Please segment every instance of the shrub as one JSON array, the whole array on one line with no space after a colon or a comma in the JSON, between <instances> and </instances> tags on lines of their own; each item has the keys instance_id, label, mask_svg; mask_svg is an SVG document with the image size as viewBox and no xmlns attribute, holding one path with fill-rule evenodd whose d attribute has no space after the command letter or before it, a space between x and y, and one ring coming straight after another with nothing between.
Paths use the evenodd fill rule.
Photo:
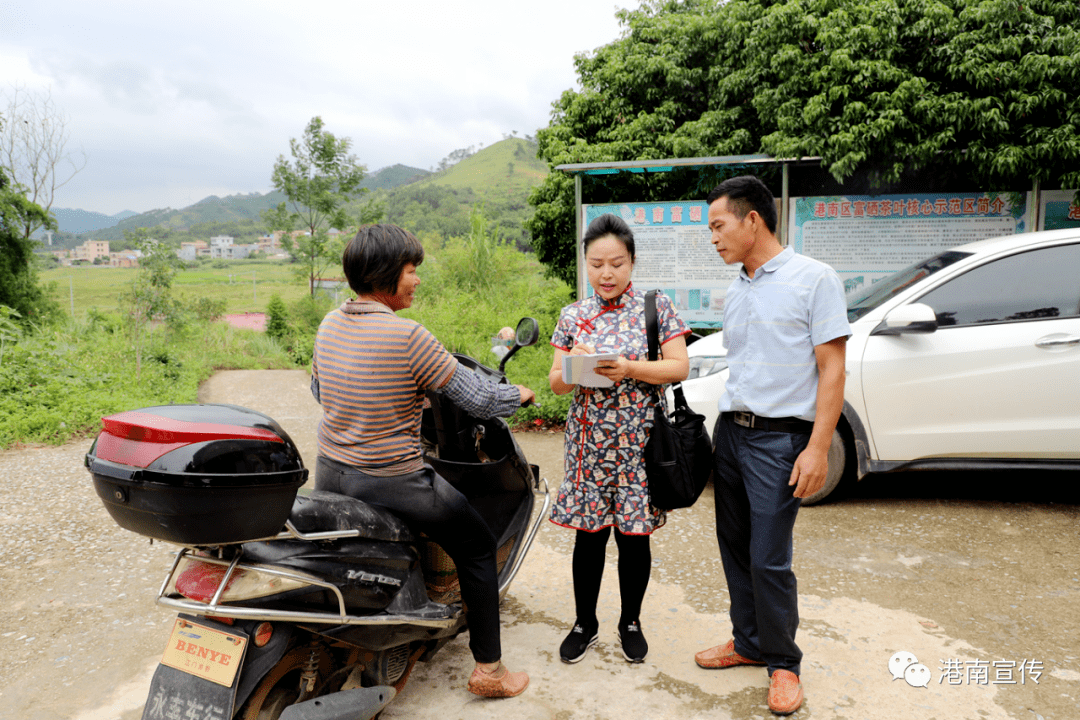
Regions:
<instances>
[{"instance_id":1,"label":"shrub","mask_svg":"<svg viewBox=\"0 0 1080 720\"><path fill-rule=\"evenodd\" d=\"M226 310L226 300L219 298L216 299L202 296L196 298L189 303L189 310L196 320L206 323L208 323L218 319L224 315Z\"/></svg>"},{"instance_id":2,"label":"shrub","mask_svg":"<svg viewBox=\"0 0 1080 720\"><path fill-rule=\"evenodd\" d=\"M288 320L286 307L279 294L274 293L271 297L267 307L266 318L266 326L265 331L267 336L276 340L284 340L289 332Z\"/></svg>"}]
</instances>

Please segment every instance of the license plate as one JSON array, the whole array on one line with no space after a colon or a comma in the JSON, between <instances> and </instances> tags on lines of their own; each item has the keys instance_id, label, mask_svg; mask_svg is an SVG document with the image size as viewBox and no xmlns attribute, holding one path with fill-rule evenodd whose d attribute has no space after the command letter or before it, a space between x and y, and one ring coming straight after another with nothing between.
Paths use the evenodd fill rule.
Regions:
<instances>
[{"instance_id":1,"label":"license plate","mask_svg":"<svg viewBox=\"0 0 1080 720\"><path fill-rule=\"evenodd\" d=\"M225 687L231 687L242 664L247 642L246 636L226 632L179 617L175 621L165 652L162 658L162 664L183 672L212 682Z\"/></svg>"}]
</instances>

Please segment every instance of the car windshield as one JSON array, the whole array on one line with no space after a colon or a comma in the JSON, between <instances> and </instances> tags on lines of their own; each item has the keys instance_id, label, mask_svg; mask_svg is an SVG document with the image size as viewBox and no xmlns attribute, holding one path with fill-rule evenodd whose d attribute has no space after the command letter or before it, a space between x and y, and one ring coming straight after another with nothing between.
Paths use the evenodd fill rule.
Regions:
<instances>
[{"instance_id":1,"label":"car windshield","mask_svg":"<svg viewBox=\"0 0 1080 720\"><path fill-rule=\"evenodd\" d=\"M862 292L852 295L848 300L848 321L854 322L913 284L930 276L970 255L969 253L950 250L910 266L872 285Z\"/></svg>"}]
</instances>

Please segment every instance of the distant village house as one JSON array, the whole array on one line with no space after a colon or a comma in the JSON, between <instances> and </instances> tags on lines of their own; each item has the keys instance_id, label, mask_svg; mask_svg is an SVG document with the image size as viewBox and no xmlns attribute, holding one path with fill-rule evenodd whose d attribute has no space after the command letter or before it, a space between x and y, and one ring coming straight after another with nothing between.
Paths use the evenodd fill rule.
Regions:
<instances>
[{"instance_id":1,"label":"distant village house","mask_svg":"<svg viewBox=\"0 0 1080 720\"><path fill-rule=\"evenodd\" d=\"M234 238L230 236L215 236L210 239L210 257L217 259L237 259L246 258L254 250L256 246L250 245L234 245Z\"/></svg>"},{"instance_id":2,"label":"distant village house","mask_svg":"<svg viewBox=\"0 0 1080 720\"><path fill-rule=\"evenodd\" d=\"M177 254L180 259L190 263L198 258L206 257L216 259L240 259L248 257L251 253L262 249L261 244L250 244L240 245L234 244L234 238L230 236L215 236L210 239L209 244L204 241L198 241L182 242Z\"/></svg>"},{"instance_id":3,"label":"distant village house","mask_svg":"<svg viewBox=\"0 0 1080 720\"><path fill-rule=\"evenodd\" d=\"M194 241L192 242L182 242L177 254L180 259L186 262L193 262L199 257L209 257L210 253L209 245L204 241Z\"/></svg>"},{"instance_id":4,"label":"distant village house","mask_svg":"<svg viewBox=\"0 0 1080 720\"><path fill-rule=\"evenodd\" d=\"M122 251L110 253L109 258L109 263L110 267L125 268L137 268L139 265L139 258L143 256L140 250L124 250Z\"/></svg>"},{"instance_id":5,"label":"distant village house","mask_svg":"<svg viewBox=\"0 0 1080 720\"><path fill-rule=\"evenodd\" d=\"M109 242L101 240L88 240L83 243L72 251L71 257L73 261L93 263L97 258L102 257L108 259L110 254Z\"/></svg>"}]
</instances>

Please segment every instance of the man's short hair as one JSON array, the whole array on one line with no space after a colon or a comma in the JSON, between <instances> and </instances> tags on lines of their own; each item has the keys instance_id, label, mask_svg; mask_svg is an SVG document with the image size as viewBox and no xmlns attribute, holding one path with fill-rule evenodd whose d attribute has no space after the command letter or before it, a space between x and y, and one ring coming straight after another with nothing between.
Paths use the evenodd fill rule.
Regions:
<instances>
[{"instance_id":1,"label":"man's short hair","mask_svg":"<svg viewBox=\"0 0 1080 720\"><path fill-rule=\"evenodd\" d=\"M721 198L727 197L728 209L742 221L751 210L755 210L765 223L768 230L775 235L777 226L777 215L774 195L757 176L745 175L727 179L715 187L707 196L706 200L709 205Z\"/></svg>"},{"instance_id":2,"label":"man's short hair","mask_svg":"<svg viewBox=\"0 0 1080 720\"><path fill-rule=\"evenodd\" d=\"M374 291L395 294L405 265L420 265L424 258L424 248L415 236L400 227L387 224L363 226L354 238L350 240L344 251L342 261L344 273L351 289L359 295L369 294Z\"/></svg>"}]
</instances>

